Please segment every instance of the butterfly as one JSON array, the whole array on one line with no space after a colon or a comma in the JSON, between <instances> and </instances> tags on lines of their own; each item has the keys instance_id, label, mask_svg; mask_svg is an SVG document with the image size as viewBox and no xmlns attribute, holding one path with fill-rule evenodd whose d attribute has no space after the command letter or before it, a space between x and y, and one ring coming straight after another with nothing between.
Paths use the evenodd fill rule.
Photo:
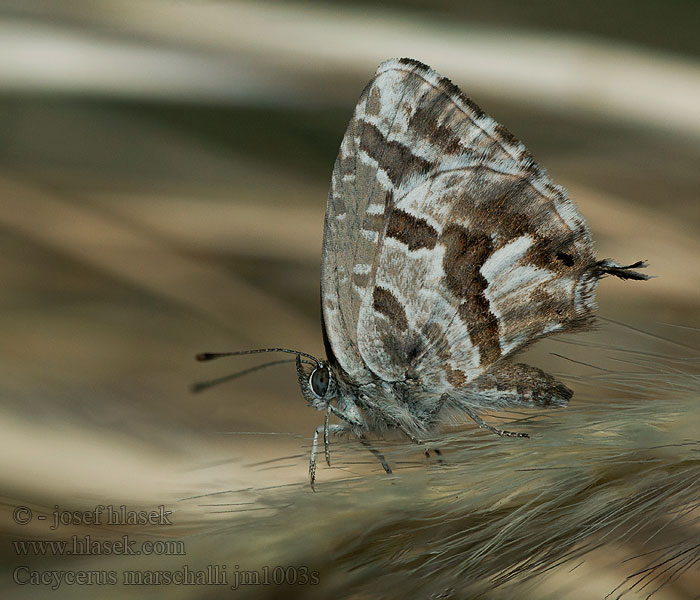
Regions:
<instances>
[{"instance_id":1,"label":"butterfly","mask_svg":"<svg viewBox=\"0 0 700 600\"><path fill-rule=\"evenodd\" d=\"M360 96L334 165L325 218L321 278L322 328L326 360L286 348L199 354L200 361L225 355L275 351L294 352L299 384L307 403L325 414L325 422L314 431L308 474L313 488L321 434L329 466L329 434L351 433L365 444L390 474L388 462L365 438L394 431L419 444L422 437L438 428L446 415L465 415L482 427L502 436L528 437L488 425L480 416L481 411L520 407L534 408L566 406L573 392L541 369L509 360L521 349L550 334L579 330L592 323L597 281L607 275L639 280L649 278L633 269L647 266L641 261L625 266L595 256L591 235L584 220L563 188L554 184L525 148L507 129L488 116L453 83L419 61L405 58L384 61Z\"/></svg>"}]
</instances>

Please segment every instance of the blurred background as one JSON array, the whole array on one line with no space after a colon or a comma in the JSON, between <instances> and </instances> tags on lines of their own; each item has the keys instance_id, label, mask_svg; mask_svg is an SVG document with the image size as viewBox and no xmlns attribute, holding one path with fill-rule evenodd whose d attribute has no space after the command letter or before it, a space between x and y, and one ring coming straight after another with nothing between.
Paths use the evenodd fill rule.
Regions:
<instances>
[{"instance_id":1,"label":"blurred background","mask_svg":"<svg viewBox=\"0 0 700 600\"><path fill-rule=\"evenodd\" d=\"M626 329L603 322L595 342L697 359L700 287L700 202L700 3L695 0L633 0L573 2L496 0L307 1L303 2L151 0L62 1L0 0L0 489L3 495L4 578L19 562L8 540L50 535L43 527L13 525L10 514L18 504L76 510L102 503L155 506L207 494L255 489L242 503L259 510L264 487L288 485L305 498L309 438L321 418L302 401L292 365L278 366L193 396L188 385L260 363L251 357L206 365L193 361L194 353L281 345L323 356L320 328L319 277L323 216L333 162L355 102L378 64L389 57L408 56L432 65L523 141L556 182L567 187L590 226L600 254L626 263L645 258L655 279L643 284L605 279L598 290L601 317L627 325ZM580 392L575 379L586 374L577 346L552 340L532 350L530 362L567 376L578 397L601 401L595 391ZM318 470L321 482L378 473L377 465L341 440L339 466ZM194 530L215 511L181 501L179 521ZM623 567L591 585L580 598L603 596L629 574ZM698 577L665 586L660 597L689 598ZM40 597L49 590L15 585L9 578L4 588L13 596ZM586 575L606 563L592 558ZM67 598L82 590L63 588Z\"/></svg>"}]
</instances>

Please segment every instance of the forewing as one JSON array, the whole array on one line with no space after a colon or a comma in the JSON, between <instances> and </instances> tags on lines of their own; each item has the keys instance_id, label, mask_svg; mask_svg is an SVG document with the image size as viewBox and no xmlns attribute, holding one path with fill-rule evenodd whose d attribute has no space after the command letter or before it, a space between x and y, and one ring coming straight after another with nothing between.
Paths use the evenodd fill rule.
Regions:
<instances>
[{"instance_id":1,"label":"forewing","mask_svg":"<svg viewBox=\"0 0 700 600\"><path fill-rule=\"evenodd\" d=\"M332 177L324 234L322 288L324 323L332 351L341 367L358 382L375 375L387 381L418 381L436 391L466 384L484 372L490 365L547 333L570 329L590 320L596 279L594 254L586 224L562 188L555 186L519 141L470 101L456 86L421 63L408 59L393 59L382 64L362 94L344 138Z\"/></svg>"}]
</instances>

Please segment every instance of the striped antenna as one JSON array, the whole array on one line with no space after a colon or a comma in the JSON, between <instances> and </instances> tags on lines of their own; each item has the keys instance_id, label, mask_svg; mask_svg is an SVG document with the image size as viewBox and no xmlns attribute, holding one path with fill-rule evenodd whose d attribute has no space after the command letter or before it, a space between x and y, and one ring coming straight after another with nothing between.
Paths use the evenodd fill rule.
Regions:
<instances>
[{"instance_id":1,"label":"striped antenna","mask_svg":"<svg viewBox=\"0 0 700 600\"><path fill-rule=\"evenodd\" d=\"M196 360L201 361L207 361L217 359L222 357L246 355L261 353L276 352L282 352L295 354L309 359L315 362L317 366L321 366L321 361L315 357L309 354L295 350L280 348L268 348L264 349L258 349L217 353L201 353L196 355Z\"/></svg>"}]
</instances>

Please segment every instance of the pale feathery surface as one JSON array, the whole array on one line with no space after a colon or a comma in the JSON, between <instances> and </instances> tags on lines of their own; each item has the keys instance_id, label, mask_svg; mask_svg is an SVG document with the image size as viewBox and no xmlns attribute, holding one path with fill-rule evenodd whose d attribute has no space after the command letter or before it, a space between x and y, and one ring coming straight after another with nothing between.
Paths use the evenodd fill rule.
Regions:
<instances>
[{"instance_id":1,"label":"pale feathery surface","mask_svg":"<svg viewBox=\"0 0 700 600\"><path fill-rule=\"evenodd\" d=\"M302 477L310 439L283 432L222 432L226 438L258 438L265 449L258 457L256 447L234 457L239 464L226 483L214 464L193 462L178 474L179 489L194 485L197 493L176 498L173 485L157 497L174 511L172 528L72 527L67 531L110 540L127 532L134 539L183 540L187 556L132 557L42 558L42 568L173 570L227 564L230 586L236 581L233 572L302 565L320 574L318 586L241 586L235 593L244 597L395 598L398 592L428 598L514 597L532 598L649 597L665 598L692 597L698 583L700 554L700 437L700 351L685 347L700 340L699 332L665 327L667 341L609 322L594 334L561 338L550 359L561 363L560 377L578 391L570 408L491 415L502 426L531 433L529 440L499 438L470 426L456 428L425 443L443 453L427 460L419 449L407 442L376 442L396 471L389 477L355 440L332 440L333 468L321 467L315 494ZM179 586L177 598L222 597L229 589ZM101 498L82 494L72 499L72 509L111 499L115 490ZM130 597L157 597L160 586L129 588ZM51 512L51 504L35 496L31 505L37 514ZM124 594L123 587L104 587L101 596ZM295 453L286 454L278 442L291 438ZM62 588L73 597L93 593L85 589ZM16 496L5 499L8 506L27 500ZM581 375L572 374L566 363L582 368ZM64 540L66 527L49 535ZM47 538L36 529L32 537Z\"/></svg>"},{"instance_id":2,"label":"pale feathery surface","mask_svg":"<svg viewBox=\"0 0 700 600\"><path fill-rule=\"evenodd\" d=\"M222 519L213 532L221 563L235 556L241 570L261 564L305 564L323 574L317 597L389 598L407 587L415 597L512 597L514 583L519 597L575 597L598 568L608 575L579 597L592 597L603 590L614 598L634 590L632 597L664 596L664 586L681 579L690 591L697 583L700 558L700 436L700 351L676 358L664 353L663 341L656 352L571 338L562 343L564 355L580 355L591 349L598 357L585 375L564 377L579 390L574 405L565 410L502 415L501 427L531 432L532 440L504 440L468 427L439 437L427 446L442 449L442 459L425 459L411 444L376 443L396 469L393 476L383 476L377 464L372 475L356 474L356 463L373 463L357 443L333 443L334 467L347 475L338 481L323 481L328 470L320 469L317 493L309 494L305 484L221 493L182 501L197 504L203 513L231 512L232 520ZM266 509L255 519L234 518L238 510ZM283 468L289 457L250 468ZM609 589L614 573L626 575ZM249 594L263 597L266 591L252 588ZM566 348L566 344L585 347L583 352ZM242 508L238 502L255 497Z\"/></svg>"}]
</instances>

